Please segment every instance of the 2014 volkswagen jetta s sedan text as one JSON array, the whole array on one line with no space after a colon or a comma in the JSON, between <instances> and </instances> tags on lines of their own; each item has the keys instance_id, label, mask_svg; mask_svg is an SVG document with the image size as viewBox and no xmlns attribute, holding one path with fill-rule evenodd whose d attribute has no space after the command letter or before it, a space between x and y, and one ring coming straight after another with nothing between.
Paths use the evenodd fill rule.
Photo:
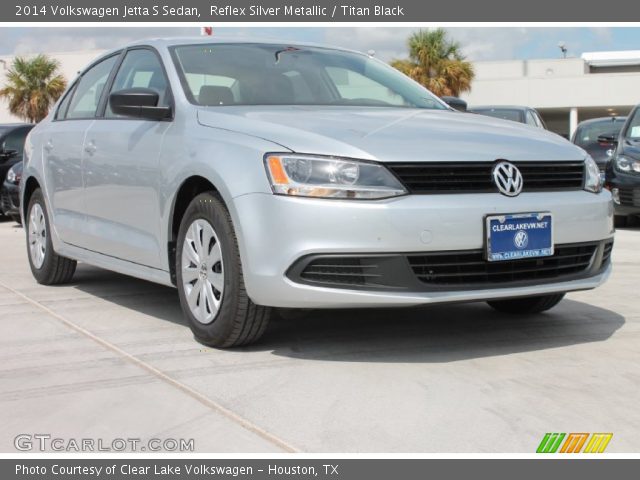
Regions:
<instances>
[{"instance_id":1,"label":"2014 volkswagen jetta s sedan text","mask_svg":"<svg viewBox=\"0 0 640 480\"><path fill-rule=\"evenodd\" d=\"M566 292L595 288L609 276L613 231L611 195L601 188L598 166L583 150L552 133L511 122L454 111L424 88L378 60L356 52L299 44L281 44L207 39L151 40L105 54L80 74L49 115L32 131L27 142L21 192L30 267L37 281L46 285L71 281L77 260L177 288L183 311L197 339L211 346L228 347L254 342L263 332L273 308L331 308L417 305L447 302L486 301L497 310L513 313L537 313L555 306Z\"/></svg>"}]
</instances>

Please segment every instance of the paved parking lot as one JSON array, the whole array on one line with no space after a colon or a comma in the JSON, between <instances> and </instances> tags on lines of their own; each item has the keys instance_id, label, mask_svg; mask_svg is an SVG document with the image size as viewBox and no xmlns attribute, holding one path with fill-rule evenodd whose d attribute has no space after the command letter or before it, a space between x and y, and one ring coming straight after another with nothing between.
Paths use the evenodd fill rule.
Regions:
<instances>
[{"instance_id":1,"label":"paved parking lot","mask_svg":"<svg viewBox=\"0 0 640 480\"><path fill-rule=\"evenodd\" d=\"M553 312L525 319L515 319L495 313L482 303L414 309L316 312L303 319L275 320L259 345L232 351L217 351L196 344L182 318L175 290L80 264L73 285L43 288L33 280L27 264L23 230L7 220L0 227L0 452L14 452L13 437L21 433L45 433L64 438L193 438L197 452L254 452L295 450L317 452L533 452L546 432L614 432L608 452L640 452L640 274L640 230L619 230L613 255L615 270L610 282L596 291L573 293Z\"/></svg>"}]
</instances>

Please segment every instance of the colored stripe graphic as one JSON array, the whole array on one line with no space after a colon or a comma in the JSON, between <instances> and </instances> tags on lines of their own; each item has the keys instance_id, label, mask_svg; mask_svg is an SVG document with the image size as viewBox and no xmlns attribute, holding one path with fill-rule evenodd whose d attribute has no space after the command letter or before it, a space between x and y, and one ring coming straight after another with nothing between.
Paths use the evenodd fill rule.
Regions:
<instances>
[{"instance_id":1,"label":"colored stripe graphic","mask_svg":"<svg viewBox=\"0 0 640 480\"><path fill-rule=\"evenodd\" d=\"M536 451L536 453L555 453L560 445L566 434L564 433L546 433Z\"/></svg>"},{"instance_id":2,"label":"colored stripe graphic","mask_svg":"<svg viewBox=\"0 0 640 480\"><path fill-rule=\"evenodd\" d=\"M603 453L611 439L614 433L594 433L592 436L583 453Z\"/></svg>"},{"instance_id":3,"label":"colored stripe graphic","mask_svg":"<svg viewBox=\"0 0 640 480\"><path fill-rule=\"evenodd\" d=\"M589 436L589 433L570 433L564 443L559 453L580 453L581 450L586 441Z\"/></svg>"}]
</instances>

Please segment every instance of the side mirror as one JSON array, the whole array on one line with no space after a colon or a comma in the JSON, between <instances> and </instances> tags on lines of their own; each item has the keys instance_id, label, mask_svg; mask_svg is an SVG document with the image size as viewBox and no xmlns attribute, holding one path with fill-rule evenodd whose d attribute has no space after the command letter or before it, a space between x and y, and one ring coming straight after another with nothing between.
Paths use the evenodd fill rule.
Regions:
<instances>
[{"instance_id":1,"label":"side mirror","mask_svg":"<svg viewBox=\"0 0 640 480\"><path fill-rule=\"evenodd\" d=\"M170 117L171 113L171 108L166 106L158 106L159 99L159 95L156 91L146 88L132 88L114 92L109 95L109 102L111 109L115 114L144 119L155 120L162 120Z\"/></svg>"},{"instance_id":2,"label":"side mirror","mask_svg":"<svg viewBox=\"0 0 640 480\"><path fill-rule=\"evenodd\" d=\"M449 96L444 96L440 98L451 107L455 109L464 112L468 111L467 110L467 102L457 97Z\"/></svg>"},{"instance_id":3,"label":"side mirror","mask_svg":"<svg viewBox=\"0 0 640 480\"><path fill-rule=\"evenodd\" d=\"M619 142L617 142L617 137L614 137L616 136L609 134L605 134L607 135L599 135L597 138L598 143L606 145L615 145Z\"/></svg>"}]
</instances>

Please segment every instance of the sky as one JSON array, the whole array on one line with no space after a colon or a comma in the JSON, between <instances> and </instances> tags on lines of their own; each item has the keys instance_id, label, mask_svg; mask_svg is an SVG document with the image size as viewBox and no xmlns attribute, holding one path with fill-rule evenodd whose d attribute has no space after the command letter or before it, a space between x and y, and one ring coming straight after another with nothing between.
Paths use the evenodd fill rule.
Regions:
<instances>
[{"instance_id":1,"label":"sky","mask_svg":"<svg viewBox=\"0 0 640 480\"><path fill-rule=\"evenodd\" d=\"M562 41L568 49L568 55L578 57L586 51L640 50L640 28L618 27L456 27L447 29L452 38L459 41L467 58L474 61L546 58L558 58L562 55L558 45ZM65 52L70 51L116 48L132 40L155 37L200 35L198 27L114 27L94 28L77 27L71 28L49 27L0 27L0 55ZM385 61L406 56L406 40L410 33L420 28L403 27L227 27L214 27L214 34L221 36L252 36L282 40L308 41L346 47L362 51L374 50L377 57Z\"/></svg>"}]
</instances>

